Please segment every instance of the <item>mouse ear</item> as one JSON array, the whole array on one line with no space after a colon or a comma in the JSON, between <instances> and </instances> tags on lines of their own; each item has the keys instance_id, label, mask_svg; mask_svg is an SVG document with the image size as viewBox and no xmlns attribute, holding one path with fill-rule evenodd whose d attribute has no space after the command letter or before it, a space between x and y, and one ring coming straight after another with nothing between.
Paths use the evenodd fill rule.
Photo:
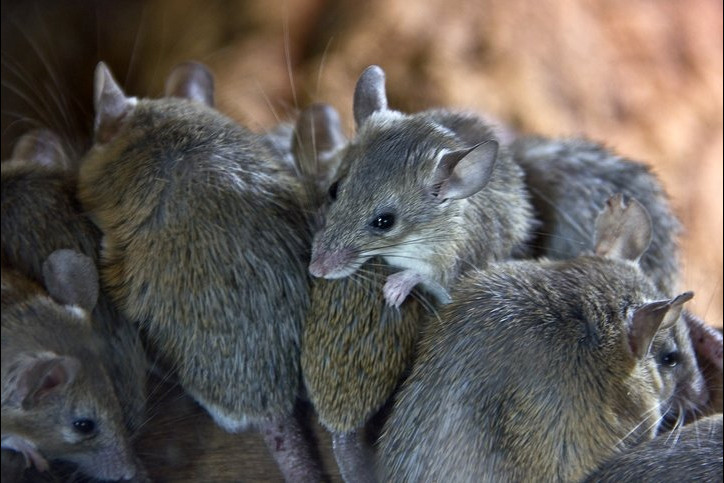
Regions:
<instances>
[{"instance_id":1,"label":"mouse ear","mask_svg":"<svg viewBox=\"0 0 724 483\"><path fill-rule=\"evenodd\" d=\"M47 290L51 297L60 303L68 305L76 305L90 312L96 306L99 290L99 283L97 270L93 261L90 257L69 249L61 249L53 252L45 261L42 267L44 282Z\"/></svg>"},{"instance_id":2,"label":"mouse ear","mask_svg":"<svg viewBox=\"0 0 724 483\"><path fill-rule=\"evenodd\" d=\"M135 99L127 97L114 79L105 63L99 62L95 71L94 99L95 113L95 118L94 129L96 142L103 143L110 141L120 129L122 120L131 112L135 103Z\"/></svg>"},{"instance_id":3,"label":"mouse ear","mask_svg":"<svg viewBox=\"0 0 724 483\"><path fill-rule=\"evenodd\" d=\"M56 167L64 170L69 169L70 165L69 161L63 150L60 138L53 132L47 129L35 129L26 133L16 142L12 154L12 159L20 159L33 162L38 165L48 167Z\"/></svg>"},{"instance_id":4,"label":"mouse ear","mask_svg":"<svg viewBox=\"0 0 724 483\"><path fill-rule=\"evenodd\" d=\"M9 369L8 385L3 391L3 404L7 403L14 407L30 408L49 396L58 393L67 387L75 378L80 366L79 361L75 358L67 356L60 356L53 353L45 352L36 354L21 354L17 361L14 361Z\"/></svg>"},{"instance_id":5,"label":"mouse ear","mask_svg":"<svg viewBox=\"0 0 724 483\"><path fill-rule=\"evenodd\" d=\"M471 148L444 153L435 169L432 185L432 194L441 202L446 199L462 199L470 196L478 192L490 181L495 165L499 146L496 140L488 140Z\"/></svg>"},{"instance_id":6,"label":"mouse ear","mask_svg":"<svg viewBox=\"0 0 724 483\"><path fill-rule=\"evenodd\" d=\"M628 333L629 345L635 357L640 359L644 357L648 354L654 337L659 330L663 330L671 327L676 323L680 316L683 308L683 304L693 298L693 292L685 292L672 299L647 303L643 305L635 310L628 328Z\"/></svg>"},{"instance_id":7,"label":"mouse ear","mask_svg":"<svg viewBox=\"0 0 724 483\"><path fill-rule=\"evenodd\" d=\"M309 106L302 111L296 123L292 150L298 170L302 175L315 179L317 183L323 185L335 175L341 159L337 152L348 142L342 131L341 122L338 113L330 104L315 103ZM325 185L319 187L324 189Z\"/></svg>"},{"instance_id":8,"label":"mouse ear","mask_svg":"<svg viewBox=\"0 0 724 483\"><path fill-rule=\"evenodd\" d=\"M607 201L604 208L597 218L595 224L595 252L597 256L618 259L637 261L649 246L652 236L652 222L647 209L632 197L626 202L622 194L616 194Z\"/></svg>"},{"instance_id":9,"label":"mouse ear","mask_svg":"<svg viewBox=\"0 0 724 483\"><path fill-rule=\"evenodd\" d=\"M166 81L165 92L165 97L176 97L183 98L199 102L211 107L214 107L214 80L213 75L209 69L202 63L192 61L188 61L180 64L174 67Z\"/></svg>"},{"instance_id":10,"label":"mouse ear","mask_svg":"<svg viewBox=\"0 0 724 483\"><path fill-rule=\"evenodd\" d=\"M373 112L387 110L387 101L385 87L385 73L378 65L373 65L366 68L358 80L355 89L353 103L353 113L358 130L364 122Z\"/></svg>"}]
</instances>

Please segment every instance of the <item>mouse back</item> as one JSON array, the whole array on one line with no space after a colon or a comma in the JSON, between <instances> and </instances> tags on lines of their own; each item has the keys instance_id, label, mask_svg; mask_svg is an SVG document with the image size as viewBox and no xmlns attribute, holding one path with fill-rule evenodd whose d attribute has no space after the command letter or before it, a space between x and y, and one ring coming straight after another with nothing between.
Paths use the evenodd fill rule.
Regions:
<instances>
[{"instance_id":1,"label":"mouse back","mask_svg":"<svg viewBox=\"0 0 724 483\"><path fill-rule=\"evenodd\" d=\"M647 245L647 226L629 222L640 218L640 207L620 206L620 199L611 201L601 216L619 220L621 229L599 233L597 256L583 256L567 261L524 261L501 263L465 276L453 292L453 303L441 309L440 321L431 320L422 338L413 370L400 392L380 442L381 471L385 478L416 480L421 477L433 479L448 477L465 480L505 479L518 480L578 480L618 449L653 438L663 413L664 389L651 349L653 340L676 323L683 304L693 296L690 292L671 299L662 299L635 262Z\"/></svg>"},{"instance_id":2,"label":"mouse back","mask_svg":"<svg viewBox=\"0 0 724 483\"><path fill-rule=\"evenodd\" d=\"M299 200L302 195L291 174L261 138L210 107L209 74L201 64L185 64L170 75L171 92L197 92L190 98L136 99L125 95L102 63L96 72L96 111L97 141L81 163L79 197L106 235L102 277L112 296L129 318L141 323L168 364L176 369L185 389L217 416L224 427L236 428L242 420L257 421L282 413L289 414L299 387L298 355L301 323L308 298L305 264L309 236Z\"/></svg>"}]
</instances>

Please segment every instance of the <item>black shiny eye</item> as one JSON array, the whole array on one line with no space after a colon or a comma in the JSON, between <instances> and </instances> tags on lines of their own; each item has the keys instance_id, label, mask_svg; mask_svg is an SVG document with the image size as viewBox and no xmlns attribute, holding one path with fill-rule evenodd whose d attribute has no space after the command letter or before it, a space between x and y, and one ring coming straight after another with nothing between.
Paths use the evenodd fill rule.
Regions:
<instances>
[{"instance_id":1,"label":"black shiny eye","mask_svg":"<svg viewBox=\"0 0 724 483\"><path fill-rule=\"evenodd\" d=\"M395 216L391 213L382 213L374 217L370 223L370 226L379 230L387 231L391 229L394 225L395 220Z\"/></svg>"},{"instance_id":2,"label":"black shiny eye","mask_svg":"<svg viewBox=\"0 0 724 483\"><path fill-rule=\"evenodd\" d=\"M660 359L660 364L669 367L675 367L680 361L681 357L679 351L674 351L663 354Z\"/></svg>"},{"instance_id":3,"label":"black shiny eye","mask_svg":"<svg viewBox=\"0 0 724 483\"><path fill-rule=\"evenodd\" d=\"M339 182L335 181L329 188L328 192L329 196L332 200L336 200Z\"/></svg>"},{"instance_id":4,"label":"black shiny eye","mask_svg":"<svg viewBox=\"0 0 724 483\"><path fill-rule=\"evenodd\" d=\"M94 421L89 419L79 419L74 421L73 422L73 426L75 430L79 433L86 435L92 433L95 429L96 426Z\"/></svg>"}]
</instances>

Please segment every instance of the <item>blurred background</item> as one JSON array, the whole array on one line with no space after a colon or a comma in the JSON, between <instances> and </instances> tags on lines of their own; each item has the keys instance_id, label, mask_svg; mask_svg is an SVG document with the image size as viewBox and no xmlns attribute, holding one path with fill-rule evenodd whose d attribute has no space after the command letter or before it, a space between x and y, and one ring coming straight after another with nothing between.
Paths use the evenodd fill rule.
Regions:
<instances>
[{"instance_id":1,"label":"blurred background","mask_svg":"<svg viewBox=\"0 0 724 483\"><path fill-rule=\"evenodd\" d=\"M98 1L2 0L2 159L8 158L16 138L30 128L45 126L59 131L76 155L89 146L92 123L92 75L97 61L105 60L130 96L160 96L166 75L177 62L193 59L207 63L216 74L217 108L256 131L268 130L281 120L292 119L296 110L314 101L330 102L340 111L349 135L353 134L352 95L357 77L368 64L380 64L386 72L390 107L407 112L442 106L465 108L488 114L521 132L549 135L584 135L603 143L620 154L649 164L660 177L686 229L682 239L682 288L696 291L691 309L714 326L722 327L722 0L537 0L430 0L423 2L396 0L154 0Z\"/></svg>"}]
</instances>

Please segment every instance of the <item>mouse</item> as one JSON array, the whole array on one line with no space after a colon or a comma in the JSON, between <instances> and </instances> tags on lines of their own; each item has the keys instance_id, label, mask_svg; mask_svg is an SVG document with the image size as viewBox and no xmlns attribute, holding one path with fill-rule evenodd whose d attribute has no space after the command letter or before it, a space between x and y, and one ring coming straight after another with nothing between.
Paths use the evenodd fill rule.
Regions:
<instances>
[{"instance_id":1,"label":"mouse","mask_svg":"<svg viewBox=\"0 0 724 483\"><path fill-rule=\"evenodd\" d=\"M306 393L323 427L331 433L334 456L344 482L374 481L373 449L368 441L366 426L390 398L411 362L419 329L432 305L422 293L415 293L397 308L387 305L380 288L392 270L381 257L371 257L354 275L339 279L313 278L310 289L310 302L302 334L301 368ZM312 232L320 229L329 200L329 187L346 167L340 165L341 154L347 142L337 111L329 104L316 103L302 110L297 120L291 143L292 158L297 166L295 170L309 195L309 212L314 215Z\"/></svg>"},{"instance_id":2,"label":"mouse","mask_svg":"<svg viewBox=\"0 0 724 483\"><path fill-rule=\"evenodd\" d=\"M2 265L19 271L38 284L43 284L43 264L49 255L59 249L72 249L90 257L97 266L100 258L101 233L84 213L76 198L77 178L70 156L65 152L61 138L49 129L35 129L24 134L15 145L10 159L3 161L0 174L2 219L0 223L1 253ZM136 327L123 317L102 288L93 309L92 325L108 346L104 362L111 373L118 398L122 405L125 423L131 435L135 435L146 420L146 388L148 361Z\"/></svg>"},{"instance_id":3,"label":"mouse","mask_svg":"<svg viewBox=\"0 0 724 483\"><path fill-rule=\"evenodd\" d=\"M661 293L670 294L676 290L679 279L678 240L682 230L681 224L671 208L670 201L661 182L651 168L643 163L620 156L602 144L582 138L550 138L526 135L515 138L509 145L513 158L523 168L525 179L537 217L541 222L535 239L531 241L533 256L543 256L554 259L572 258L593 248L594 223L600 208L607 199L617 193L636 198L647 210L653 221L652 243L641 258L641 268L652 280Z\"/></svg>"},{"instance_id":4,"label":"mouse","mask_svg":"<svg viewBox=\"0 0 724 483\"><path fill-rule=\"evenodd\" d=\"M49 470L49 460L63 460L76 464L82 473L101 480L126 480L136 477L138 469L110 374L104 363L105 344L91 323L91 314L99 293L97 270L92 259L73 250L61 249L50 254L43 264L44 288L17 271L3 266L2 273L2 449L21 453L27 466L31 465L41 472Z\"/></svg>"},{"instance_id":5,"label":"mouse","mask_svg":"<svg viewBox=\"0 0 724 483\"><path fill-rule=\"evenodd\" d=\"M497 263L465 275L452 290L453 303L440 308L440 321L431 320L421 338L413 369L398 393L391 413L378 442L379 472L383 481L578 481L617 451L654 438L674 389L665 384L651 348L656 337L667 337L692 293L688 291L672 298L662 297L637 263L651 241L651 219L642 204L618 195L608 200L596 221L594 251L569 260L520 260Z\"/></svg>"},{"instance_id":6,"label":"mouse","mask_svg":"<svg viewBox=\"0 0 724 483\"><path fill-rule=\"evenodd\" d=\"M678 261L678 239L682 226L673 211L663 185L652 170L643 163L619 156L601 144L581 138L548 138L536 136L520 136L510 144L514 159L524 169L526 182L538 219L542 221L537 230L538 235L531 243L533 256L542 256L552 259L570 259L593 249L595 223L600 206L615 193L634 198L644 206L652 220L652 240L640 261L641 270L647 274L662 295L672 295L679 284ZM661 365L661 374L676 386L676 399L665 419L667 425L680 424L697 417L708 404L709 394L695 354L684 316L671 329L674 337L662 338L662 344L655 343L654 348Z\"/></svg>"},{"instance_id":7,"label":"mouse","mask_svg":"<svg viewBox=\"0 0 724 483\"><path fill-rule=\"evenodd\" d=\"M706 417L684 426L675 434L666 433L623 452L617 454L605 462L585 479L585 483L615 483L629 481L722 481L724 468L722 417L722 413Z\"/></svg>"},{"instance_id":8,"label":"mouse","mask_svg":"<svg viewBox=\"0 0 724 483\"><path fill-rule=\"evenodd\" d=\"M441 109L405 114L387 108L384 70L373 64L362 73L355 87L353 109L357 132L346 148L341 162L350 167L331 187L333 200L326 213L324 227L314 235L309 271L313 276L332 279L350 276L371 256L379 256L398 271L387 277L383 290L387 303L397 308L417 284L443 304L450 301L447 289L464 270L513 256L528 238L534 224L530 202L524 184L522 171L513 161L504 145L498 142L494 129L474 114Z\"/></svg>"},{"instance_id":9,"label":"mouse","mask_svg":"<svg viewBox=\"0 0 724 483\"><path fill-rule=\"evenodd\" d=\"M80 163L78 197L104 236L100 275L112 298L130 320L138 322L162 359L172 368L182 388L208 412L219 426L232 433L254 428L261 433L283 476L289 481L317 481L322 473L320 462L312 456L312 442L307 440L293 411L300 392L301 378L299 365L301 329L308 303L308 264L310 237L296 182L263 139L213 108L214 75L200 62L186 62L176 66L167 79L165 97L158 99L127 97L104 63L99 63L95 73L94 102L95 107L94 144Z\"/></svg>"}]
</instances>

